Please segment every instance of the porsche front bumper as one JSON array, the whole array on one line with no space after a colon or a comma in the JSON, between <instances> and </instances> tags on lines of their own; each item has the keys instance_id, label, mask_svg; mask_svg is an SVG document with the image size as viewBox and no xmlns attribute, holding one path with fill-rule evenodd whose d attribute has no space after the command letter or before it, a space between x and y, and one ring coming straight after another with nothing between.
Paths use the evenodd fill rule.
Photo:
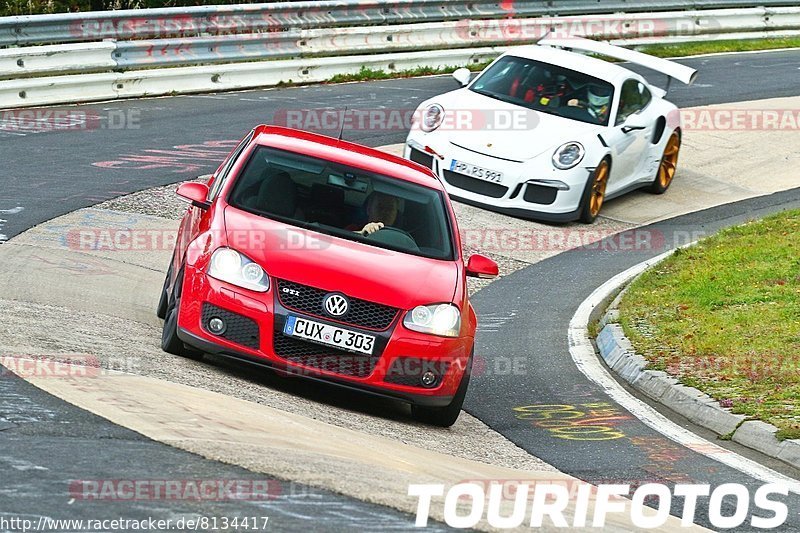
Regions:
<instances>
[{"instance_id":1,"label":"porsche front bumper","mask_svg":"<svg viewBox=\"0 0 800 533\"><path fill-rule=\"evenodd\" d=\"M568 170L559 170L553 167L548 153L527 161L515 161L480 153L441 139L435 143L430 135L416 139L413 134L407 139L404 149L404 157L432 169L442 182L451 198L469 204L485 207L491 210L519 217L556 222L567 222L579 219L582 200L589 177L595 169L580 165ZM470 164L503 173L503 183L494 183L453 171L455 161L466 162Z\"/></svg>"}]
</instances>

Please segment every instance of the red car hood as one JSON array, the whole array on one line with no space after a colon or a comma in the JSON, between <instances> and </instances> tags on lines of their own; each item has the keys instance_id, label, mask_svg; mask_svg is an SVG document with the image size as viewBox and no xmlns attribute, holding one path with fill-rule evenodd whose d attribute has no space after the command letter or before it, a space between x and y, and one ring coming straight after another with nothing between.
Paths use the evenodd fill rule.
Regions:
<instances>
[{"instance_id":1,"label":"red car hood","mask_svg":"<svg viewBox=\"0 0 800 533\"><path fill-rule=\"evenodd\" d=\"M452 301L459 273L456 262L430 259L376 247L303 229L255 215L227 206L225 210L225 228L228 245L243 253L261 265L271 277L284 279L330 291L338 291L350 296L404 309L410 309L418 305Z\"/></svg>"}]
</instances>

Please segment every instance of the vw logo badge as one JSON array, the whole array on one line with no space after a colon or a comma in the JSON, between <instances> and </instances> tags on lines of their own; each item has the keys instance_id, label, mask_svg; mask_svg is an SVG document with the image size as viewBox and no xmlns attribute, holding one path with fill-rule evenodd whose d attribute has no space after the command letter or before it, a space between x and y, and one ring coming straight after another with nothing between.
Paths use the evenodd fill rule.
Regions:
<instances>
[{"instance_id":1,"label":"vw logo badge","mask_svg":"<svg viewBox=\"0 0 800 533\"><path fill-rule=\"evenodd\" d=\"M339 317L347 313L349 306L348 300L343 295L333 293L326 296L323 302L324 309L330 316Z\"/></svg>"}]
</instances>

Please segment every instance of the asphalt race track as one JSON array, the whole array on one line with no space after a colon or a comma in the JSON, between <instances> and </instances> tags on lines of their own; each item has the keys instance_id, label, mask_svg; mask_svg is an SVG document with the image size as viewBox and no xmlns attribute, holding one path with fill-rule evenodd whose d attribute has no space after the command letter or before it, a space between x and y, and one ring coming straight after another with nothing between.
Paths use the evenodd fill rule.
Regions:
<instances>
[{"instance_id":1,"label":"asphalt race track","mask_svg":"<svg viewBox=\"0 0 800 533\"><path fill-rule=\"evenodd\" d=\"M800 205L800 189L682 216L644 229L664 235L662 248L633 253L588 249L566 252L497 281L476 295L474 302L484 320L476 351L488 357L524 358L528 371L521 373L485 373L474 378L465 409L525 449L563 471L593 483L742 483L753 487L762 483L674 443L638 421L583 376L572 363L567 344L567 324L581 301L606 280L633 265L673 247L686 232L709 232L766 213ZM457 87L450 77L425 78L140 100L74 107L102 117L95 128L51 131L46 128L17 129L0 120L0 158L5 164L0 200L0 233L9 238L45 220L123 194L212 172L236 140L257 122L271 122L274 114L293 109L414 109L421 100ZM187 477L248 479L253 473L207 461L150 441L46 395L20 380L10 379L0 383L0 435L9 463L7 485L27 486L27 490L13 495L13 506L2 511L9 514L29 513L34 499L46 503L45 508L68 513L62 490L66 481L94 471L97 478L152 478L154 472L185 472ZM701 71L695 87L674 85L669 99L682 107L797 95L800 55L797 51L705 57L682 61ZM565 440L534 426L530 418L519 420L517 408L543 405L569 406L604 420L609 427L607 440ZM410 517L320 491L320 501L329 502L331 531L359 527L336 511L338 505L352 510L353 520L381 517L381 528L408 528ZM346 131L345 138L373 146L403 142L406 132L400 128L388 132ZM284 505L270 506L270 516L285 512L286 524L302 527L303 504L286 497ZM25 402L40 420L16 427L14 402ZM199 514L222 515L252 510L253 503L225 504ZM159 509L164 514L199 513L188 501L171 510ZM785 530L800 530L800 519L791 514ZM25 464L47 464L48 471L27 471ZM60 457L72 457L75 465L67 465L52 452L58 447ZM703 509L698 508L698 524L708 525ZM155 516L158 509L142 507L141 515ZM789 509L800 509L800 502L793 498ZM82 506L69 506L70 518Z\"/></svg>"},{"instance_id":2,"label":"asphalt race track","mask_svg":"<svg viewBox=\"0 0 800 533\"><path fill-rule=\"evenodd\" d=\"M201 516L235 518L255 517L261 531L261 517L268 517L269 529L284 531L308 531L308 523L314 523L316 530L346 533L375 527L387 531L406 531L413 526L413 518L394 510L302 485L269 479L241 468L212 461L152 440L71 405L36 388L16 376L2 375L0 379L0 441L3 451L1 462L3 486L0 490L0 517L26 519L36 524L42 516L60 520L86 520L117 517L133 520L176 520ZM219 501L194 500L183 498L123 500L91 499L95 489L81 490L96 480L164 480L165 476L175 480L185 480L187 488L196 480L247 483L263 488L252 491L265 497L239 501L232 498ZM446 531L445 527L430 523L433 530ZM73 529L64 525L56 530ZM89 484L76 485L78 480Z\"/></svg>"},{"instance_id":3,"label":"asphalt race track","mask_svg":"<svg viewBox=\"0 0 800 533\"><path fill-rule=\"evenodd\" d=\"M210 146L202 144L241 139L256 123L270 123L276 113L300 109L385 109L414 110L420 101L458 87L450 76L439 77L344 84L233 93L149 99L56 108L78 110L102 116L90 128L54 131L48 128L25 130L4 121L0 111L0 157L7 173L1 178L0 217L6 220L0 231L9 238L45 220L116 196L213 172L233 144ZM700 71L696 85L687 88L676 82L672 87L669 99L682 107L796 95L800 76L798 52L713 56L682 61ZM407 133L402 127L384 133L379 131L352 131L345 134L346 139L373 146L403 142ZM17 213L3 214L18 207L25 208Z\"/></svg>"},{"instance_id":4,"label":"asphalt race track","mask_svg":"<svg viewBox=\"0 0 800 533\"><path fill-rule=\"evenodd\" d=\"M598 250L595 246L569 251L525 268L479 291L474 301L478 315L483 319L477 338L476 354L486 353L485 359L524 360L524 372L486 372L473 378L465 406L466 410L523 448L566 473L592 483L641 485L647 483L701 483L715 487L724 483L739 483L751 487L751 494L764 483L679 445L648 427L615 403L577 369L569 353L567 327L579 304L599 286L615 275L666 250L685 244L684 236L700 231L710 234L722 228L783 209L800 208L800 188L782 193L748 200L686 215L634 230L664 237L664 246L648 251L615 250L613 243ZM585 414L576 420L587 420L593 430L565 439L534 424L545 418L534 415L548 409L568 409ZM696 523L709 527L707 509L700 500ZM800 518L791 514L784 527L792 531L800 530ZM788 465L776 465L773 469L791 475ZM798 509L800 498L792 497L788 509ZM735 505L729 501L726 517L734 513Z\"/></svg>"}]
</instances>

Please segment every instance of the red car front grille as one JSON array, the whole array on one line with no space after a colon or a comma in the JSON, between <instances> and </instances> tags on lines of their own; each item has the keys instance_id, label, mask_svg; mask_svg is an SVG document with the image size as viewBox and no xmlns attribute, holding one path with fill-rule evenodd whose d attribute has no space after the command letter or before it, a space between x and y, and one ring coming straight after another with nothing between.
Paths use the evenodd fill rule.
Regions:
<instances>
[{"instance_id":1,"label":"red car front grille","mask_svg":"<svg viewBox=\"0 0 800 533\"><path fill-rule=\"evenodd\" d=\"M278 296L281 304L287 308L330 320L323 309L323 300L329 292L321 289L278 279ZM343 316L336 319L341 322L368 329L382 331L390 327L398 313L398 309L360 299L348 297L349 301L349 311Z\"/></svg>"}]
</instances>

